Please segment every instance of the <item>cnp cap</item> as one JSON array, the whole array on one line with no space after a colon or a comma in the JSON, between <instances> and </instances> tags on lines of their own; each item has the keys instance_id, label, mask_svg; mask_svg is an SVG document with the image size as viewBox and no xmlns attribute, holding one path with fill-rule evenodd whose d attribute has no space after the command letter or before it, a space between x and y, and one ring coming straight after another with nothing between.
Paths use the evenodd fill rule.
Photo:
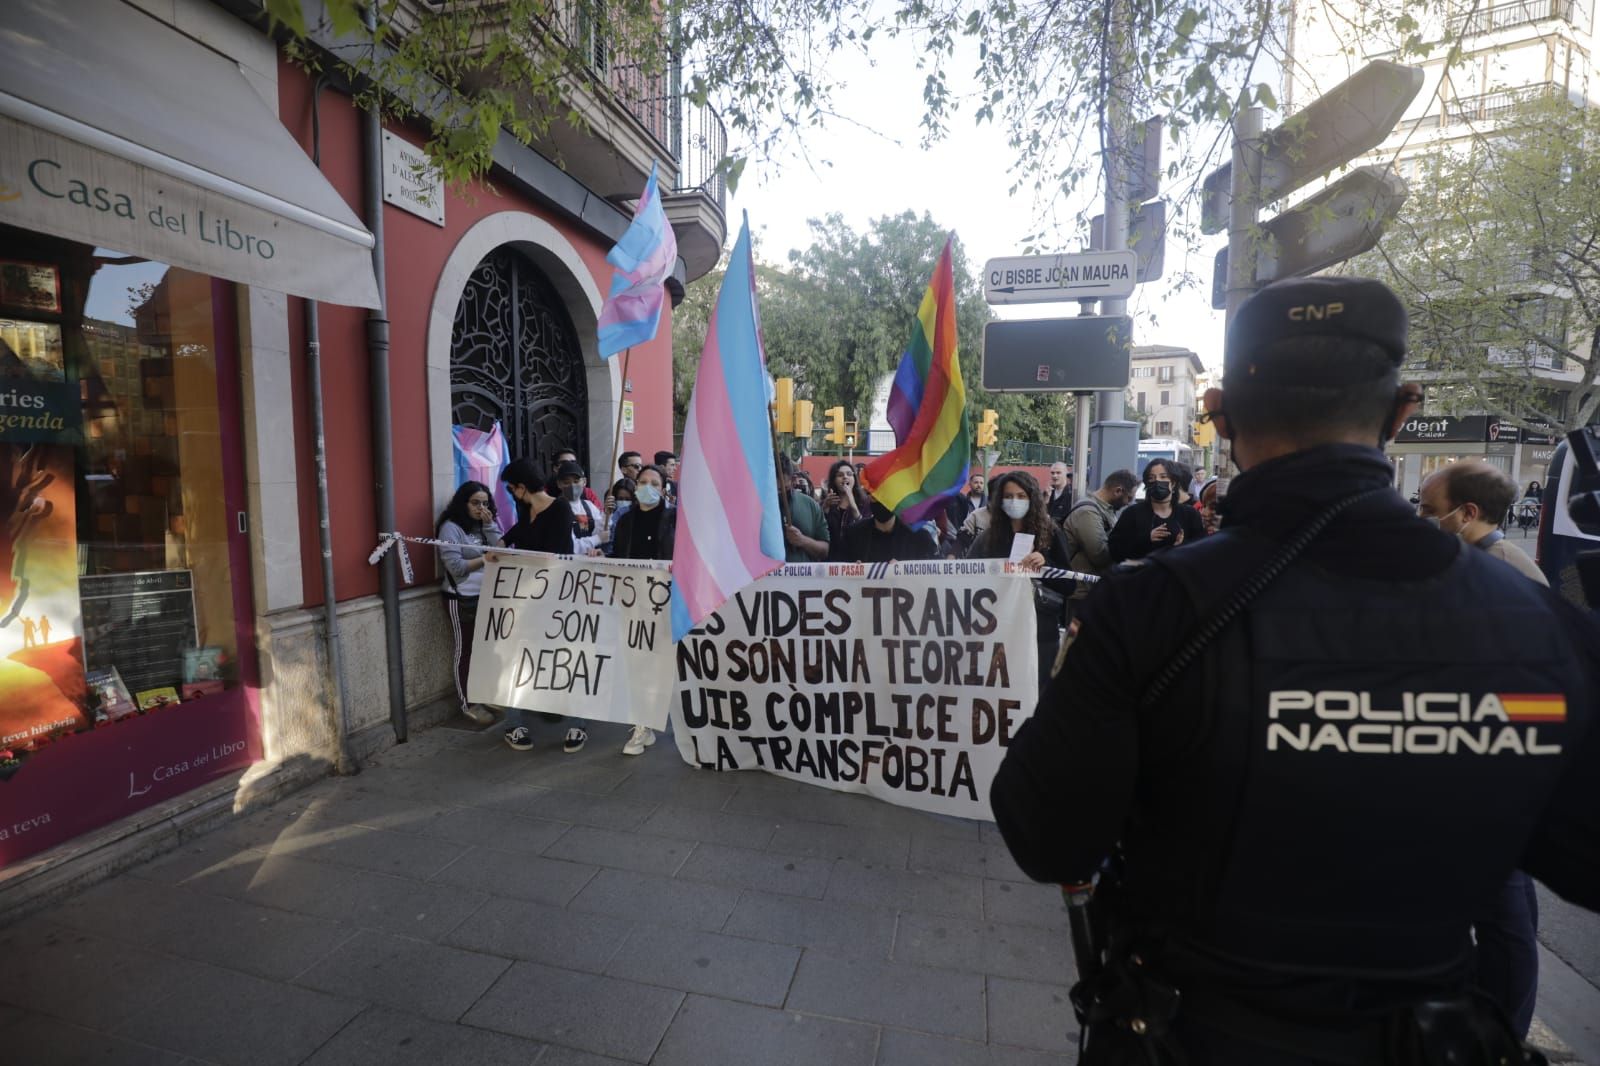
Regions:
<instances>
[{"instance_id":1,"label":"cnp cap","mask_svg":"<svg viewBox=\"0 0 1600 1066\"><path fill-rule=\"evenodd\" d=\"M1295 345L1278 342L1317 337L1369 342L1380 348L1398 369L1406 353L1407 313L1403 304L1385 284L1371 279L1348 277L1293 278L1268 285L1242 303L1228 332L1225 353L1225 378L1245 378L1288 384L1344 384L1374 376L1374 366L1367 361L1330 359L1325 348L1313 355Z\"/></svg>"}]
</instances>

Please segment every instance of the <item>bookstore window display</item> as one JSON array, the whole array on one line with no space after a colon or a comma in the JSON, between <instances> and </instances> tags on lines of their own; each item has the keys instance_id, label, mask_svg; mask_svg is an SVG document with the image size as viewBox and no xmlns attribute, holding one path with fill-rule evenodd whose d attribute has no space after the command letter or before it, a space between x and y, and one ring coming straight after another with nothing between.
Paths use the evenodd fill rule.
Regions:
<instances>
[{"instance_id":1,"label":"bookstore window display","mask_svg":"<svg viewBox=\"0 0 1600 1066\"><path fill-rule=\"evenodd\" d=\"M218 375L217 288L209 276L0 225L0 753L0 775L16 774L45 745L222 693L237 686L237 632L230 562L226 464Z\"/></svg>"}]
</instances>

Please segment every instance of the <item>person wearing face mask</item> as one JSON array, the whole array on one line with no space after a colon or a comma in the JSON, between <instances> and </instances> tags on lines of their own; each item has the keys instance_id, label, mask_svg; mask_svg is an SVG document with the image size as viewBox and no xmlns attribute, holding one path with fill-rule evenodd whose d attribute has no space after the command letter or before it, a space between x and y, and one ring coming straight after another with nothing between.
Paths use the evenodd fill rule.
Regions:
<instances>
[{"instance_id":1,"label":"person wearing face mask","mask_svg":"<svg viewBox=\"0 0 1600 1066\"><path fill-rule=\"evenodd\" d=\"M870 503L868 517L847 527L841 540L831 546L830 560L837 562L873 562L914 561L934 558L937 548L935 541L925 533L905 525L894 512L874 498Z\"/></svg>"},{"instance_id":2,"label":"person wearing face mask","mask_svg":"<svg viewBox=\"0 0 1600 1066\"><path fill-rule=\"evenodd\" d=\"M1194 509L1175 500L1171 467L1164 459L1151 460L1144 473L1145 499L1128 506L1118 519L1109 536L1109 547L1114 562L1143 558L1154 552L1204 537L1203 521Z\"/></svg>"},{"instance_id":3,"label":"person wearing face mask","mask_svg":"<svg viewBox=\"0 0 1600 1066\"><path fill-rule=\"evenodd\" d=\"M1107 475L1101 487L1069 510L1063 523L1069 551L1069 569L1098 576L1109 573L1114 563L1110 547L1110 537L1119 513L1133 502L1137 480L1130 470L1117 470ZM1088 594L1088 584L1077 590L1074 599L1081 599Z\"/></svg>"},{"instance_id":4,"label":"person wearing face mask","mask_svg":"<svg viewBox=\"0 0 1600 1066\"><path fill-rule=\"evenodd\" d=\"M634 504L617 518L611 541L614 558L668 561L673 557L677 510L666 505L664 492L665 476L659 468L649 464L639 471L637 483L633 488ZM624 746L622 754L630 756L642 754L656 739L654 731L647 726L635 725Z\"/></svg>"},{"instance_id":5,"label":"person wearing face mask","mask_svg":"<svg viewBox=\"0 0 1600 1066\"><path fill-rule=\"evenodd\" d=\"M1033 546L1019 561L1022 569L1036 571L1044 567L1067 569L1070 557L1065 533L1050 516L1045 499L1031 473L1014 471L999 476L993 483L987 508L991 515L987 528L978 536L967 553L967 558L1010 559L1017 535L1032 536ZM1056 662L1066 600L1075 590L1075 582L1069 579L1035 579L1039 685L1042 694Z\"/></svg>"},{"instance_id":6,"label":"person wearing face mask","mask_svg":"<svg viewBox=\"0 0 1600 1066\"><path fill-rule=\"evenodd\" d=\"M456 692L464 715L479 725L492 724L493 714L486 707L468 702L466 688L471 659L472 640L484 569L489 559L489 550L502 544L496 528L493 498L488 487L479 482L468 480L461 485L439 517L436 527L436 539L442 542L437 551L445 573L442 590L453 639Z\"/></svg>"},{"instance_id":7,"label":"person wearing face mask","mask_svg":"<svg viewBox=\"0 0 1600 1066\"><path fill-rule=\"evenodd\" d=\"M604 504L608 527L614 532L606 547L607 554L613 554L613 548L615 529L622 516L633 506L636 483L633 476L626 476L618 479L608 492ZM635 475L639 468L635 467Z\"/></svg>"},{"instance_id":8,"label":"person wearing face mask","mask_svg":"<svg viewBox=\"0 0 1600 1066\"><path fill-rule=\"evenodd\" d=\"M559 470L562 465L569 462L576 464L582 469L582 465L577 456L576 452L570 449L564 449L556 453L553 462L553 468ZM586 476L579 478L582 486L582 498L592 504L598 509L603 509L603 502L592 488L588 484Z\"/></svg>"},{"instance_id":9,"label":"person wearing face mask","mask_svg":"<svg viewBox=\"0 0 1600 1066\"><path fill-rule=\"evenodd\" d=\"M1458 536L1464 541L1503 561L1528 578L1548 587L1548 581L1535 562L1519 547L1506 539L1500 527L1516 495L1516 485L1509 477L1490 464L1479 460L1467 460L1453 463L1436 472L1423 481L1418 494L1418 514L1442 530Z\"/></svg>"},{"instance_id":10,"label":"person wearing face mask","mask_svg":"<svg viewBox=\"0 0 1600 1066\"><path fill-rule=\"evenodd\" d=\"M554 494L566 500L573 513L573 534L575 554L592 556L601 554L601 547L606 542L608 529L603 511L598 504L590 502L585 496L584 469L574 461L569 460L561 463L556 472Z\"/></svg>"}]
</instances>

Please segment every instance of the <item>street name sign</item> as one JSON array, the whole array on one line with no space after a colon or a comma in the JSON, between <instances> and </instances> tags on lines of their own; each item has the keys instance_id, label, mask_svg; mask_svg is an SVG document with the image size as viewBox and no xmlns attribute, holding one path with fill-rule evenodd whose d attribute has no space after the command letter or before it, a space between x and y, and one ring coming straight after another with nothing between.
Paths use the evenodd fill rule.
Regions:
<instances>
[{"instance_id":1,"label":"street name sign","mask_svg":"<svg viewBox=\"0 0 1600 1066\"><path fill-rule=\"evenodd\" d=\"M1408 193L1405 181L1384 166L1364 166L1353 171L1339 181L1260 226L1267 239L1257 258L1254 282L1263 285L1283 278L1310 275L1374 248L1387 224L1398 212ZM1225 307L1228 249L1219 252L1213 278L1212 307Z\"/></svg>"},{"instance_id":2,"label":"street name sign","mask_svg":"<svg viewBox=\"0 0 1600 1066\"><path fill-rule=\"evenodd\" d=\"M1381 60L1372 62L1277 127L1261 135L1261 176L1255 199L1258 204L1271 203L1331 171L1336 167L1378 146L1389 134L1423 85L1423 69ZM1207 234L1221 233L1229 227L1233 167L1231 162L1212 172L1203 182L1201 232Z\"/></svg>"},{"instance_id":3,"label":"street name sign","mask_svg":"<svg viewBox=\"0 0 1600 1066\"><path fill-rule=\"evenodd\" d=\"M1014 304L1077 300L1126 298L1133 293L1138 265L1138 256L1132 250L1053 255L995 258L984 265L985 297L989 304Z\"/></svg>"},{"instance_id":4,"label":"street name sign","mask_svg":"<svg viewBox=\"0 0 1600 1066\"><path fill-rule=\"evenodd\" d=\"M1068 318L990 321L984 328L981 377L983 389L993 392L1069 392L1122 391L1130 379L1132 323L1130 316L1080 316Z\"/></svg>"}]
</instances>

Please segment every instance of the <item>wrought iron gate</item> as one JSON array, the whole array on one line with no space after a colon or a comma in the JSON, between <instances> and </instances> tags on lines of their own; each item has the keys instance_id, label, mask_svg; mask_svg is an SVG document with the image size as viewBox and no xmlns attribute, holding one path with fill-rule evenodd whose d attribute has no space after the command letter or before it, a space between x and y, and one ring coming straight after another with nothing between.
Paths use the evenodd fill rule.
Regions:
<instances>
[{"instance_id":1,"label":"wrought iron gate","mask_svg":"<svg viewBox=\"0 0 1600 1066\"><path fill-rule=\"evenodd\" d=\"M583 360L575 329L560 297L543 273L522 254L504 247L493 252L474 269L456 310L451 343L452 422L487 430L498 419L512 457L532 456L548 471L555 453L571 447L588 470L587 392Z\"/></svg>"}]
</instances>

